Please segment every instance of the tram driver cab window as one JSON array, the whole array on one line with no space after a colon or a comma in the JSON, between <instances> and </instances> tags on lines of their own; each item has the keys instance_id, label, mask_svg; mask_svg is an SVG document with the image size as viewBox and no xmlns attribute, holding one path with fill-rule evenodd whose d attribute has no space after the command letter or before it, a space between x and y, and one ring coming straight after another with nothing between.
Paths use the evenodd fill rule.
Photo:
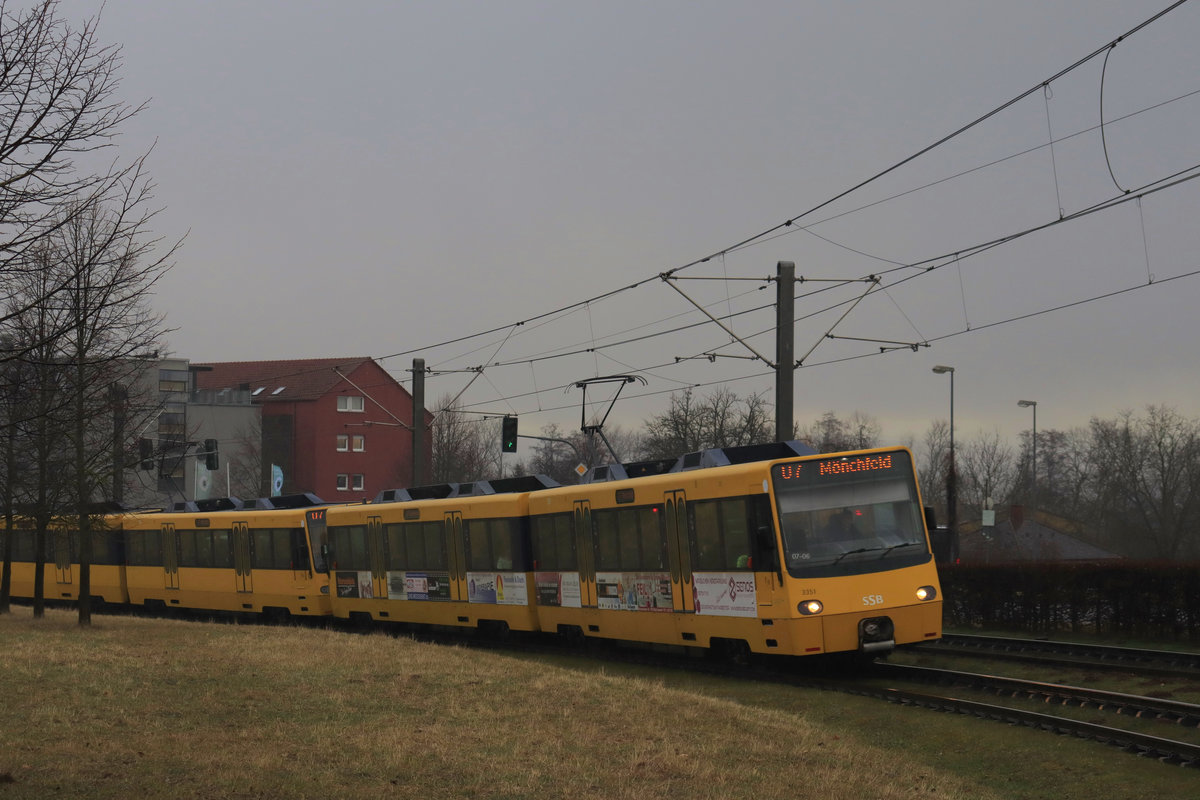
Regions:
<instances>
[{"instance_id":1,"label":"tram driver cab window","mask_svg":"<svg viewBox=\"0 0 1200 800\"><path fill-rule=\"evenodd\" d=\"M821 532L820 539L826 542L843 542L858 538L859 536L853 513L850 509L844 508L831 514Z\"/></svg>"}]
</instances>

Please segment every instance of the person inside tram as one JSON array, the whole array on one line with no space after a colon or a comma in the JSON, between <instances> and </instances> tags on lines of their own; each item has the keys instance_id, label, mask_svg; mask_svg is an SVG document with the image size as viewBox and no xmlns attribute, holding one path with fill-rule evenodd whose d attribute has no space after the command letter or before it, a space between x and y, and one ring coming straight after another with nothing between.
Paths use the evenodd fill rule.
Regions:
<instances>
[{"instance_id":1,"label":"person inside tram","mask_svg":"<svg viewBox=\"0 0 1200 800\"><path fill-rule=\"evenodd\" d=\"M859 537L851 510L847 508L832 514L822 532L823 541L834 542L840 542Z\"/></svg>"},{"instance_id":2,"label":"person inside tram","mask_svg":"<svg viewBox=\"0 0 1200 800\"><path fill-rule=\"evenodd\" d=\"M496 547L495 569L499 570L510 570L514 567L511 553L511 543L507 537L498 537L495 543Z\"/></svg>"}]
</instances>

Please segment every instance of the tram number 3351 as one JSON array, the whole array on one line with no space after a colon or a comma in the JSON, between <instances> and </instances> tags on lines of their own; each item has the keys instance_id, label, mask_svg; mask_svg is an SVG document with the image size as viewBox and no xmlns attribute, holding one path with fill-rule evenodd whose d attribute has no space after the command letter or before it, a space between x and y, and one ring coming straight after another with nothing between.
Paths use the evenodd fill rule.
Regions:
<instances>
[{"instance_id":1,"label":"tram number 3351","mask_svg":"<svg viewBox=\"0 0 1200 800\"><path fill-rule=\"evenodd\" d=\"M879 594L868 595L862 596L862 603L864 606L871 607L882 605L884 602L883 596Z\"/></svg>"}]
</instances>

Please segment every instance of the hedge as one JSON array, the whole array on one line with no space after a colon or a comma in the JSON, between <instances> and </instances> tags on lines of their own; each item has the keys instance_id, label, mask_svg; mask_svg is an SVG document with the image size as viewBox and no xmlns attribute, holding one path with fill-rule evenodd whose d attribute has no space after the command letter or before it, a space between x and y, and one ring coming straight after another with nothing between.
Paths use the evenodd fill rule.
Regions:
<instances>
[{"instance_id":1,"label":"hedge","mask_svg":"<svg viewBox=\"0 0 1200 800\"><path fill-rule=\"evenodd\" d=\"M1024 563L942 566L939 571L944 601L944 625L949 628L999 628L1035 634L1051 634L1060 632L1114 634L1159 639L1200 640L1200 563L1121 562L1117 564Z\"/></svg>"}]
</instances>

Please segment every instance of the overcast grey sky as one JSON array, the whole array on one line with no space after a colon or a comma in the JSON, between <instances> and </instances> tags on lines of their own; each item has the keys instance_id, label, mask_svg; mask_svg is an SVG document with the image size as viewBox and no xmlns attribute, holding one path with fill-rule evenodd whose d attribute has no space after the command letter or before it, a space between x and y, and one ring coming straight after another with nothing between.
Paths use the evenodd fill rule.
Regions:
<instances>
[{"instance_id":1,"label":"overcast grey sky","mask_svg":"<svg viewBox=\"0 0 1200 800\"><path fill-rule=\"evenodd\" d=\"M749 355L714 323L648 337L707 319L662 280L514 329L503 328L724 252L676 274L682 277L766 277L785 259L810 280L882 276L881 286L834 325L865 284L806 283L797 304L797 356L817 345L796 377L796 417L804 426L828 410L866 412L881 421L885 439L920 438L933 419L948 417L949 382L930 368L955 365L955 416L960 439L995 430L1012 437L1032 421L1017 399L1038 400L1038 429L1066 428L1154 403L1200 416L1196 312L1200 264L1200 181L1191 181L1077 220L1070 216L1200 164L1200 38L1200 2L1187 3L1113 48L955 139L773 236L725 253L731 246L809 211L1045 81L1169 6L1167 0L948 2L282 2L110 2L101 14L100 39L123 46L123 98L151 102L120 141L127 158L148 148L162 213L154 231L165 239L188 238L156 300L172 327L171 350L194 361L399 355L382 362L403 381L415 355L441 371L488 365L461 398L472 410L520 414L524 434L550 423L578 427L580 393L564 386L597 375L639 373L611 420L633 425L666 407L669 391L724 381L737 393L773 392L769 366L741 358L691 359L702 354ZM677 285L718 316L733 313L733 331L773 359L773 283L688 280ZM968 258L952 255L1062 218L1068 221ZM430 377L429 397L461 391L473 374ZM64 0L61 13L78 20L101 11L99 0ZM1000 322L1134 287L1123 294L1006 324ZM880 345L859 339L931 344L878 355ZM501 332L439 348L439 343L495 328Z\"/></svg>"}]
</instances>

